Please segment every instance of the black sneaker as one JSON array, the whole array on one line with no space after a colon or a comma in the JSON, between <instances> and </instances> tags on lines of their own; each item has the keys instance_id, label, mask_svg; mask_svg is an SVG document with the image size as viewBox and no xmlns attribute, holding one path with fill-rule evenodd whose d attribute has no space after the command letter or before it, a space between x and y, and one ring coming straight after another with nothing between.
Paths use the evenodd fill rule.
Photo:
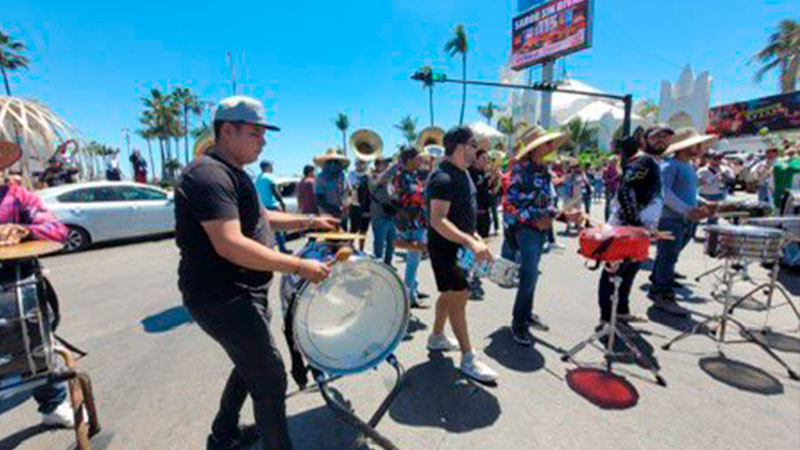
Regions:
<instances>
[{"instance_id":1,"label":"black sneaker","mask_svg":"<svg viewBox=\"0 0 800 450\"><path fill-rule=\"evenodd\" d=\"M528 325L538 330L543 331L548 331L550 330L549 326L545 324L537 314L531 314L531 316L527 318Z\"/></svg>"},{"instance_id":2,"label":"black sneaker","mask_svg":"<svg viewBox=\"0 0 800 450\"><path fill-rule=\"evenodd\" d=\"M417 298L420 299L426 299L430 297L430 295L426 293L421 292L417 292Z\"/></svg>"},{"instance_id":3,"label":"black sneaker","mask_svg":"<svg viewBox=\"0 0 800 450\"><path fill-rule=\"evenodd\" d=\"M256 425L246 425L244 426L239 426L238 433L235 437L228 438L224 440L217 439L213 434L210 434L207 439L207 450L229 450L240 449L253 444L260 438Z\"/></svg>"},{"instance_id":4,"label":"black sneaker","mask_svg":"<svg viewBox=\"0 0 800 450\"><path fill-rule=\"evenodd\" d=\"M687 277L686 275L676 272L674 272L674 278L679 280L684 279L688 278Z\"/></svg>"},{"instance_id":5,"label":"black sneaker","mask_svg":"<svg viewBox=\"0 0 800 450\"><path fill-rule=\"evenodd\" d=\"M515 343L522 346L528 347L532 345L532 343L528 329L520 328L512 326L511 331L512 337Z\"/></svg>"}]
</instances>

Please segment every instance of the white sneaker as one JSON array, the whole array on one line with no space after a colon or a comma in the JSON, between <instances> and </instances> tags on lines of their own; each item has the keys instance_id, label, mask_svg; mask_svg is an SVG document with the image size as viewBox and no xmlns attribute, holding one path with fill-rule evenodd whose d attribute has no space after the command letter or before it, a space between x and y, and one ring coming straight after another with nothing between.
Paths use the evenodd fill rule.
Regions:
<instances>
[{"instance_id":1,"label":"white sneaker","mask_svg":"<svg viewBox=\"0 0 800 450\"><path fill-rule=\"evenodd\" d=\"M497 373L482 361L478 360L474 353L467 353L462 356L460 367L461 372L467 376L477 381L484 383L492 383L496 381L498 377Z\"/></svg>"},{"instance_id":2,"label":"white sneaker","mask_svg":"<svg viewBox=\"0 0 800 450\"><path fill-rule=\"evenodd\" d=\"M74 428L75 425L74 420L74 413L68 396L62 403L58 405L54 411L48 414L42 414L42 424L48 426L57 426L67 428Z\"/></svg>"},{"instance_id":3,"label":"white sneaker","mask_svg":"<svg viewBox=\"0 0 800 450\"><path fill-rule=\"evenodd\" d=\"M433 351L444 351L444 352L457 350L460 348L458 342L454 338L450 337L443 333L441 334L432 334L428 337L427 349Z\"/></svg>"}]
</instances>

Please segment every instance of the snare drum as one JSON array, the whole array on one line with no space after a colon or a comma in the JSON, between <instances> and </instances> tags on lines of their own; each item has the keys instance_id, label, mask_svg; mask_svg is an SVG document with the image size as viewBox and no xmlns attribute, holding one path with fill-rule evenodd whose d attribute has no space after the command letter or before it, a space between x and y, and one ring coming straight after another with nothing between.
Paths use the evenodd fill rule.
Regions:
<instances>
[{"instance_id":1,"label":"snare drum","mask_svg":"<svg viewBox=\"0 0 800 450\"><path fill-rule=\"evenodd\" d=\"M784 239L784 232L777 229L747 225L741 226L725 225L706 226L707 235L705 245L706 254L715 258L748 259L769 262L778 260L781 255L781 249Z\"/></svg>"},{"instance_id":2,"label":"snare drum","mask_svg":"<svg viewBox=\"0 0 800 450\"><path fill-rule=\"evenodd\" d=\"M49 312L45 299L45 288L38 260L34 258L5 261L0 262L0 378L9 375L17 375L24 378L53 370L53 343Z\"/></svg>"}]
</instances>

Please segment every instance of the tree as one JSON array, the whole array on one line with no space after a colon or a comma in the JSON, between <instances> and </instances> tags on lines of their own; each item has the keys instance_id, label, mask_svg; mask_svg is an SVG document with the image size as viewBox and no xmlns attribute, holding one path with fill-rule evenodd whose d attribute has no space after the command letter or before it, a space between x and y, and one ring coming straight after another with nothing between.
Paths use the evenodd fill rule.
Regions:
<instances>
[{"instance_id":1,"label":"tree","mask_svg":"<svg viewBox=\"0 0 800 450\"><path fill-rule=\"evenodd\" d=\"M660 114L660 108L651 100L646 100L641 107L640 111L640 115L643 119L647 120L652 117L653 118L652 122L657 122Z\"/></svg>"},{"instance_id":2,"label":"tree","mask_svg":"<svg viewBox=\"0 0 800 450\"><path fill-rule=\"evenodd\" d=\"M506 135L507 139L507 152L510 156L512 154L513 138L514 133L521 129L525 124L525 122L515 122L512 115L498 117L497 124L497 130Z\"/></svg>"},{"instance_id":3,"label":"tree","mask_svg":"<svg viewBox=\"0 0 800 450\"><path fill-rule=\"evenodd\" d=\"M494 113L498 108L498 106L494 104L490 101L487 105L478 107L478 112L486 119L488 124L491 126L492 118L494 117Z\"/></svg>"},{"instance_id":4,"label":"tree","mask_svg":"<svg viewBox=\"0 0 800 450\"><path fill-rule=\"evenodd\" d=\"M768 39L767 45L752 58L750 63L758 63L762 66L757 70L754 78L757 83L761 82L766 74L776 69L781 70L779 75L781 92L786 93L794 91L798 77L800 77L800 23L788 19L781 22L776 30Z\"/></svg>"},{"instance_id":5,"label":"tree","mask_svg":"<svg viewBox=\"0 0 800 450\"><path fill-rule=\"evenodd\" d=\"M597 127L589 125L588 123L576 117L563 127L563 131L569 136L565 147L571 151L573 155L589 148L597 147L598 143L597 137L598 133Z\"/></svg>"},{"instance_id":6,"label":"tree","mask_svg":"<svg viewBox=\"0 0 800 450\"><path fill-rule=\"evenodd\" d=\"M349 127L349 119L346 113L340 112L337 116L333 121L338 130L342 133L343 147L344 156L347 156L347 147L346 132Z\"/></svg>"},{"instance_id":7,"label":"tree","mask_svg":"<svg viewBox=\"0 0 800 450\"><path fill-rule=\"evenodd\" d=\"M185 147L184 150L186 163L190 162L190 154L188 145L189 115L190 111L195 116L201 115L203 104L197 96L188 88L182 88L178 87L173 90L172 96L178 105L183 114L183 134Z\"/></svg>"},{"instance_id":8,"label":"tree","mask_svg":"<svg viewBox=\"0 0 800 450\"><path fill-rule=\"evenodd\" d=\"M11 36L0 31L0 71L2 74L7 96L11 96L11 93L9 84L7 71L14 71L28 67L29 59L24 55L25 45L18 41L14 41Z\"/></svg>"},{"instance_id":9,"label":"tree","mask_svg":"<svg viewBox=\"0 0 800 450\"><path fill-rule=\"evenodd\" d=\"M467 54L468 48L468 43L466 33L463 26L460 24L455 27L453 36L445 45L444 50L449 53L450 58L460 54L462 58L462 79L466 81ZM462 103L460 115L459 124L463 124L466 100L466 84L462 84Z\"/></svg>"},{"instance_id":10,"label":"tree","mask_svg":"<svg viewBox=\"0 0 800 450\"><path fill-rule=\"evenodd\" d=\"M417 137L416 128L417 122L417 118L413 118L409 115L402 118L398 124L394 125L397 129L401 131L407 140L410 145L415 141Z\"/></svg>"},{"instance_id":11,"label":"tree","mask_svg":"<svg viewBox=\"0 0 800 450\"><path fill-rule=\"evenodd\" d=\"M172 155L170 139L179 136L183 136L183 128L179 120L180 112L180 108L177 102L173 99L171 95L166 95L157 89L151 89L149 97L143 97L142 101L146 109L143 114L150 126L154 134L158 139L160 148L162 165L162 180L171 178L174 171L169 169L165 163L174 159Z\"/></svg>"}]
</instances>

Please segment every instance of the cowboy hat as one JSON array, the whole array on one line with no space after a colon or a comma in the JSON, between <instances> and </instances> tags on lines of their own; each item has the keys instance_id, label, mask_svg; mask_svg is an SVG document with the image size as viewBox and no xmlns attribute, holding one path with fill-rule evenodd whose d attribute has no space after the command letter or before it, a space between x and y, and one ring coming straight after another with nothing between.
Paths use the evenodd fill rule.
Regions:
<instances>
[{"instance_id":1,"label":"cowboy hat","mask_svg":"<svg viewBox=\"0 0 800 450\"><path fill-rule=\"evenodd\" d=\"M342 154L335 148L329 148L324 154L315 156L313 159L314 163L318 165L322 165L328 162L337 161L343 163L346 168L349 164L349 159Z\"/></svg>"},{"instance_id":2,"label":"cowboy hat","mask_svg":"<svg viewBox=\"0 0 800 450\"><path fill-rule=\"evenodd\" d=\"M540 126L522 128L515 138L517 151L514 157L517 160L524 158L527 154L544 144L554 141L555 143L554 151L566 142L568 136L562 132L548 132Z\"/></svg>"},{"instance_id":3,"label":"cowboy hat","mask_svg":"<svg viewBox=\"0 0 800 450\"><path fill-rule=\"evenodd\" d=\"M671 145L665 150L664 155L673 154L691 147L698 145L710 146L717 142L719 136L710 134L701 134L691 127L687 127L675 131L673 136Z\"/></svg>"},{"instance_id":4,"label":"cowboy hat","mask_svg":"<svg viewBox=\"0 0 800 450\"><path fill-rule=\"evenodd\" d=\"M22 152L20 146L12 142L8 141L0 141L0 170L4 169L9 167L15 163L21 158Z\"/></svg>"}]
</instances>

